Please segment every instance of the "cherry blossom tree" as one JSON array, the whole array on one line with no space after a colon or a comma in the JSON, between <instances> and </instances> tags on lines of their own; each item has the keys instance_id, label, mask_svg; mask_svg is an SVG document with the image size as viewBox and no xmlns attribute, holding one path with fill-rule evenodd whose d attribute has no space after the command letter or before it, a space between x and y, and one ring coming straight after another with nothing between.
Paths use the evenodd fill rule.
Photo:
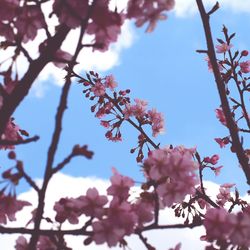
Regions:
<instances>
[{"instance_id":1,"label":"cherry blossom tree","mask_svg":"<svg viewBox=\"0 0 250 250\"><path fill-rule=\"evenodd\" d=\"M148 109L148 102L138 98L131 100L130 89L120 90L113 75L103 76L93 71L83 74L76 71L77 60L82 49L89 47L102 52L106 51L111 43L116 42L122 26L126 19L133 19L137 28L147 24L146 32L152 32L159 21L167 19L167 12L174 8L174 0L129 0L126 9L119 11L110 7L109 0L65 0L1 0L0 21L1 49L12 53L11 57L0 64L1 83L0 88L0 149L7 153L10 161L14 161L14 167L2 172L2 178L0 196L0 234L19 234L14 247L18 250L71 249L64 237L68 235L85 236L83 245L107 243L109 247L118 246L127 248L126 236L137 235L147 250L156 249L143 234L151 230L165 230L173 228L191 228L203 226L207 233L200 238L208 243L206 249L248 249L250 245L250 205L241 199L237 190L233 193L234 184L226 183L221 186L215 200L208 196L203 181L203 170L210 169L218 176L222 166L218 166L219 156L215 154L211 156L201 156L197 148L187 148L183 146L173 145L162 147L155 139L164 129L164 115L155 109ZM100 120L100 124L107 129L105 136L110 141L118 142L122 140L121 128L125 122L129 124L138 132L137 146L131 149L130 153L135 154L136 162L141 164L145 181L140 185L137 199L132 198L131 190L136 184L132 178L120 174L115 168L105 195L101 195L96 188L90 188L79 197L58 197L58 201L54 203L55 218L44 217L45 198L48 185L54 175L63 169L74 157L81 156L91 159L94 153L86 146L75 145L65 159L55 165L55 157L60 140L63 117L67 107L67 101L70 88L76 81L82 88L84 96L92 102L91 111ZM205 54L209 70L214 76L221 103L216 110L216 115L221 124L228 129L228 135L214 139L222 147L231 146L231 152L235 153L246 179L246 183L250 184L249 150L245 148L242 138L247 136L250 131L250 119L247 110L246 97L250 89L249 81L250 63L247 50L239 51L232 46L235 33L231 34L224 25L223 30L223 38L218 38L215 47L209 21L215 11L219 9L218 1L209 12L204 7L202 0L196 0L201 17L207 44L207 49L197 49L198 53ZM65 80L56 114L54 131L48 151L43 182L40 188L30 175L29 171L15 153L15 148L20 144L31 143L39 140L39 136L31 137L27 131L19 127L13 116L15 111L26 97L39 74L47 64L52 62L57 67L62 67L65 71ZM26 223L32 227L11 227L5 224L16 220L16 213L32 203L17 198L16 190L22 178L36 191L38 203ZM78 29L79 33L73 54L63 51L61 45L72 29ZM177 224L161 224L159 213L165 209L172 209L177 217L182 217L184 222ZM36 39L41 30L45 35L37 48L38 56L31 56L26 45ZM22 75L18 72L17 61L20 56L25 56L28 66L27 71ZM92 44L83 44L83 37L91 34L93 38ZM51 17L57 18L58 25L52 26L48 23ZM51 224L51 229L44 229L41 224L44 220ZM64 226L66 222L75 225L75 229L68 229ZM49 3L53 10L48 13L43 9ZM171 249L181 249L181 242ZM81 219L83 215L86 221L82 224ZM147 132L150 127L151 135ZM234 87L236 91L230 91Z\"/></svg>"}]
</instances>

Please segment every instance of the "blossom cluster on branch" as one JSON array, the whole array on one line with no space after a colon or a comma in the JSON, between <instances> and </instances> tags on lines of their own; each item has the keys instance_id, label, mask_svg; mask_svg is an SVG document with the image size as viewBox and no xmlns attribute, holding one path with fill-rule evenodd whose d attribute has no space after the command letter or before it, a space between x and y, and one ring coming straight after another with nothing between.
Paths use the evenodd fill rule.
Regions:
<instances>
[{"instance_id":1,"label":"blossom cluster on branch","mask_svg":"<svg viewBox=\"0 0 250 250\"><path fill-rule=\"evenodd\" d=\"M19 250L49 249L71 250L64 237L68 235L84 236L83 245L106 243L109 247L118 246L126 248L128 244L125 237L136 234L148 250L156 249L143 234L148 231L153 230L192 228L203 226L207 233L200 238L208 243L206 250L219 249L233 249L244 250L250 248L250 204L241 198L237 189L233 183L221 184L215 199L209 196L203 180L204 170L208 169L218 176L223 166L219 165L219 155L206 156L202 157L198 151L198 147L191 148L171 145L163 147L151 139L164 131L164 115L155 109L148 109L147 101L136 98L132 101L130 97L130 89L117 90L118 84L113 75L102 77L94 71L88 72L86 78L76 73L74 69L80 52L87 46L102 52L108 50L110 44L116 41L126 20L134 19L137 27L147 24L146 32L152 32L158 21L167 19L166 13L174 8L174 0L129 0L126 8L119 11L117 7L111 9L109 0L2 0L0 11L0 36L4 38L0 45L3 50L14 50L11 57L0 62L0 146L0 150L7 150L9 160L15 165L2 172L0 195L0 233L14 233L31 235L30 240L22 235L17 238L15 248ZM92 160L93 152L89 150L87 145L74 145L67 157L55 165L54 161L62 130L62 121L67 105L68 94L74 80L83 86L83 93L92 103L91 110L100 121L101 125L107 129L105 136L108 140L116 142L123 140L122 125L127 121L138 133L137 146L130 149L131 154L137 152L136 161L140 164L144 177L140 187L135 185L136 181L121 174L114 168L106 193L101 195L94 186L78 197L59 197L54 205L55 217L50 216L43 218L47 187L53 176L64 168L74 157L81 156ZM207 50L197 51L206 54L209 70L214 74L221 102L220 107L216 109L216 117L228 130L229 135L214 140L222 147L231 144L231 152L235 152L247 180L250 185L249 149L244 148L243 140L238 136L250 133L250 117L247 111L246 96L250 90L250 60L244 59L249 55L247 50L233 52L234 47L232 43L235 34L229 34L227 28L223 27L224 39L217 39L218 44L214 47L209 22L210 17L219 7L218 3L207 13L201 0L196 0L201 15L207 42ZM29 174L29 170L17 156L14 150L16 145L37 141L39 136L29 137L28 133L17 125L12 117L14 112L28 93L37 76L50 61L66 70L65 80L56 115L55 126L48 152L42 185L38 186ZM36 191L38 202L26 224L31 225L33 229L7 227L8 223L16 220L16 213L32 203L17 198L16 191L20 180L24 180ZM60 48L71 29L79 29L75 52L70 54ZM179 224L161 224L160 211L165 209L172 209L176 217L184 220ZM37 38L40 31L46 35L37 48L38 56L30 55L26 45ZM29 66L25 74L20 77L17 60L23 54ZM93 36L92 44L83 44L85 34ZM53 17L59 23L51 28L48 20ZM44 230L40 224L45 220L52 227ZM75 225L75 229L67 230L66 222ZM50 4L51 10L48 14L44 10L45 4ZM172 249L178 250L182 247L180 242ZM137 189L136 196L133 190Z\"/></svg>"}]
</instances>

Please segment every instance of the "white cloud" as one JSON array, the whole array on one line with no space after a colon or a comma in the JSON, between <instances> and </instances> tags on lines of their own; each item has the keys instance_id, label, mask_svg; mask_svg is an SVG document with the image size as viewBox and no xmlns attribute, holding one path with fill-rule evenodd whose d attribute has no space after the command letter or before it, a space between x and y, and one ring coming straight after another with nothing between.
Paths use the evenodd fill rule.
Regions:
<instances>
[{"instance_id":1,"label":"white cloud","mask_svg":"<svg viewBox=\"0 0 250 250\"><path fill-rule=\"evenodd\" d=\"M176 4L175 9L174 11L177 17L186 17L191 16L198 12L197 6L195 0L176 0ZM227 9L233 12L237 12L250 13L250 1L244 0L236 0L238 1L232 0L220 0L218 1L222 9ZM204 0L203 3L205 4L206 8L212 7L216 2L216 0Z\"/></svg>"},{"instance_id":2,"label":"white cloud","mask_svg":"<svg viewBox=\"0 0 250 250\"><path fill-rule=\"evenodd\" d=\"M89 177L83 178L70 176L59 173L53 177L48 187L46 199L45 215L54 219L55 213L53 210L54 202L59 200L62 197L77 197L86 193L87 189L91 187L96 187L101 194L106 194L106 190L110 183L108 180L99 179L94 177ZM157 230L149 231L143 234L148 238L148 242L155 246L157 250L166 250L180 242L182 243L182 250L197 249L204 249L206 243L200 241L200 236L204 235L205 231L203 227L198 227L193 229L179 229ZM92 244L88 246L83 246L84 237L72 236L67 236L66 239L69 247L71 247L75 250L81 249L98 250L108 250L107 245L98 245ZM169 224L182 223L182 219L175 218L173 209L167 209L160 212L160 224ZM11 226L24 226L30 218L30 212L32 211L32 207L27 207L17 214L17 222L11 223ZM14 249L15 241L18 235L0 235L1 249L8 250ZM204 185L209 196L214 200L219 189L219 185L209 181L205 181ZM131 249L146 249L137 236L126 237L128 244ZM31 190L19 195L19 199L30 201L34 206L37 202L37 197L35 191ZM74 225L64 223L65 225L64 229L72 229L78 227ZM136 197L139 189L135 188L132 193L134 197ZM250 201L249 197L246 194L243 199ZM48 224L44 223L42 228L49 228ZM42 184L41 180L36 180L39 186ZM111 248L117 250L122 248L117 247ZM83 217L81 221L85 221Z\"/></svg>"},{"instance_id":3,"label":"white cloud","mask_svg":"<svg viewBox=\"0 0 250 250\"><path fill-rule=\"evenodd\" d=\"M130 47L133 44L135 36L133 30L131 21L125 21L122 27L121 33L118 38L118 41L110 46L109 50L103 53L97 51L93 52L91 48L84 48L78 58L79 65L75 67L77 72L93 70L100 72L109 70L115 66L119 65L121 52L125 49ZM55 85L62 86L65 73L62 69L56 67L50 62L43 70L40 74L32 89L32 93L37 97L42 97L47 87L42 83L50 78ZM39 55L38 50L39 44L46 39L45 31L40 30L35 40L24 45L24 46L33 59ZM72 54L74 53L80 29L79 28L71 31L64 42L63 41L62 49ZM51 18L47 18L52 11L52 2L50 1L42 5L49 28L52 33L54 32L54 27L59 23L54 14ZM17 61L17 66L20 78L27 70L29 64L24 56L21 54ZM121 12L126 6L128 0L113 0L110 4L110 8L114 10L115 6ZM1 50L1 61L12 56L14 51L13 48L5 50L6 51ZM84 43L92 43L93 36L85 35L84 38ZM8 63L4 65L6 70L9 64ZM0 36L0 41L3 40ZM0 68L4 70L4 67Z\"/></svg>"},{"instance_id":4,"label":"white cloud","mask_svg":"<svg viewBox=\"0 0 250 250\"><path fill-rule=\"evenodd\" d=\"M100 179L93 177L88 177L84 178L68 176L60 173L54 176L49 185L46 198L45 216L54 217L55 213L53 209L54 202L59 200L62 197L76 197L85 194L87 189L90 187L96 187L101 194L106 194L106 190L109 185L109 181ZM201 227L193 229L184 229L158 230L150 231L144 234L150 243L155 246L157 250L165 250L176 245L177 243L182 242L182 250L197 249L204 249L205 243L200 241L200 236L204 234L204 229ZM109 249L108 246L91 244L90 246L83 246L83 237L79 237L67 236L66 238L69 246L76 250L80 249L101 250L105 250ZM160 212L160 218L161 224L168 224L181 223L182 220L174 218L174 213L171 209ZM1 247L6 250L10 250L14 249L15 240L18 235L0 235ZM24 226L30 218L31 207L26 207L23 211L17 214L17 218L18 222L13 222L11 226ZM131 237L127 237L126 239L131 249L145 249L145 248L136 235ZM37 201L37 197L35 191L31 190L30 191L20 194L19 199L27 200L31 202L35 205ZM205 182L205 186L210 193L211 197L215 197L219 187L217 184L210 182ZM73 225L67 224L67 228L73 228L78 227ZM48 228L48 224L43 224L43 228ZM37 183L41 184L41 180L36 180ZM132 194L136 196L135 189ZM119 249L121 248L115 247L114 249Z\"/></svg>"}]
</instances>

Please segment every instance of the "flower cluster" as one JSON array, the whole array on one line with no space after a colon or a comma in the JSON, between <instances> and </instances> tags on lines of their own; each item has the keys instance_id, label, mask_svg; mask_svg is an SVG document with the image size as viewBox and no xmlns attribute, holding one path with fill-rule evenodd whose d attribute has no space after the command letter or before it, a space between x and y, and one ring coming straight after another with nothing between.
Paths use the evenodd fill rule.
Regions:
<instances>
[{"instance_id":1,"label":"flower cluster","mask_svg":"<svg viewBox=\"0 0 250 250\"><path fill-rule=\"evenodd\" d=\"M77 224L80 216L84 215L91 218L91 226L93 230L93 234L90 237L90 241L95 241L96 244L102 244L106 242L109 247L115 246L118 242L122 242L124 236L132 234L137 226L141 226L145 223L152 221L153 217L153 208L152 204L148 206L147 202L142 199L138 199L135 203L128 202L130 188L134 185L134 181L128 177L120 175L117 170L113 169L113 175L111 178L111 184L107 191L107 195L113 198L108 203L108 197L104 195L99 195L98 191L94 188L89 188L86 194L77 198L63 198L56 202L54 208L56 212L56 221L62 223L67 220L72 224Z\"/></svg>"},{"instance_id":2,"label":"flower cluster","mask_svg":"<svg viewBox=\"0 0 250 250\"><path fill-rule=\"evenodd\" d=\"M136 25L137 27L141 27L143 25L147 22L149 22L149 24L146 31L151 33L154 29L157 23L157 21L161 20L165 20L168 16L163 12L172 10L174 8L175 2L174 0L155 0L151 1L143 0L130 0L128 4L128 12L127 14L128 18L135 18L136 20Z\"/></svg>"},{"instance_id":3,"label":"flower cluster","mask_svg":"<svg viewBox=\"0 0 250 250\"><path fill-rule=\"evenodd\" d=\"M125 120L130 121L130 118L135 117L138 123L138 127L142 127L144 125L150 125L152 129L152 133L155 138L159 133L164 132L164 122L163 115L155 109L147 110L147 102L143 100L139 99L135 99L135 104L132 104L130 98L127 96L130 92L130 90L115 91L117 84L113 76L112 75L101 78L97 73L91 72L87 75L88 79L85 79L77 75L74 75L81 79L78 81L83 84L85 88L84 90L85 96L91 100L96 100L96 104L92 105L91 110L92 112L96 112L96 117L101 118L105 117L107 115L114 116L109 120L101 120L101 125L110 130L106 134L107 138L112 141L120 141L122 138L120 130L121 125ZM113 94L109 95L109 90Z\"/></svg>"},{"instance_id":4,"label":"flower cluster","mask_svg":"<svg viewBox=\"0 0 250 250\"><path fill-rule=\"evenodd\" d=\"M36 249L39 250L57 250L58 248L68 250L72 250L72 248L67 247L65 242L61 240L61 241L54 236L49 236L51 237L45 236L40 236L38 241ZM16 241L15 249L18 250L29 250L29 245L27 239L23 236L19 236Z\"/></svg>"},{"instance_id":5,"label":"flower cluster","mask_svg":"<svg viewBox=\"0 0 250 250\"><path fill-rule=\"evenodd\" d=\"M22 133L25 134L25 132L19 128L19 126L15 124L14 119L10 119L8 122L4 132L1 137L2 140L15 141L21 140L23 139L21 135ZM0 149L12 149L15 147L12 145L0 145Z\"/></svg>"},{"instance_id":6,"label":"flower cluster","mask_svg":"<svg viewBox=\"0 0 250 250\"><path fill-rule=\"evenodd\" d=\"M150 182L154 181L153 182L156 187L157 194L161 199L164 206L171 206L175 203L183 201L183 200L187 194L195 194L195 186L198 182L196 171L198 166L192 159L194 151L193 149L189 150L181 147L154 150L150 152L149 156L144 162L144 168L146 176Z\"/></svg>"},{"instance_id":7,"label":"flower cluster","mask_svg":"<svg viewBox=\"0 0 250 250\"><path fill-rule=\"evenodd\" d=\"M40 7L37 4L21 5L21 1L13 0L15 1L4 0L1 2L0 19L0 27L4 28L0 30L0 35L5 37L9 41L14 41L15 39L19 39L25 43L35 38L39 29L45 28L46 25L44 17Z\"/></svg>"},{"instance_id":8,"label":"flower cluster","mask_svg":"<svg viewBox=\"0 0 250 250\"><path fill-rule=\"evenodd\" d=\"M248 249L250 246L250 237L249 239L250 231L250 208L248 205L244 210L237 213L238 214L229 213L223 208L218 209L212 208L208 209L205 216L204 225L206 229L206 234L205 239L209 242L214 243L215 246L219 246L221 250L222 249L229 249L229 247L241 247L241 249ZM216 247L212 249L217 249Z\"/></svg>"}]
</instances>

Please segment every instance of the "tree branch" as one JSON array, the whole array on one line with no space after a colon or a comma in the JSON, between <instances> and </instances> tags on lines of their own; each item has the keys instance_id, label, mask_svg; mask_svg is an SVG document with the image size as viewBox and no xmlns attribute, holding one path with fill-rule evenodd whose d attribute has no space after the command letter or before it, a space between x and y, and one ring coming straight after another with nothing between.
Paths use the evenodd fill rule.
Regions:
<instances>
[{"instance_id":1,"label":"tree branch","mask_svg":"<svg viewBox=\"0 0 250 250\"><path fill-rule=\"evenodd\" d=\"M209 20L209 13L207 14L204 7L202 0L196 0L202 21L205 33L208 51L208 55L211 63L215 79L221 102L221 105L226 118L226 122L232 139L232 146L236 153L239 162L247 179L247 182L250 186L250 167L248 163L248 159L244 152L244 150L240 141L238 133L238 128L232 116L226 93L225 85L220 73L215 53L211 30Z\"/></svg>"}]
</instances>

